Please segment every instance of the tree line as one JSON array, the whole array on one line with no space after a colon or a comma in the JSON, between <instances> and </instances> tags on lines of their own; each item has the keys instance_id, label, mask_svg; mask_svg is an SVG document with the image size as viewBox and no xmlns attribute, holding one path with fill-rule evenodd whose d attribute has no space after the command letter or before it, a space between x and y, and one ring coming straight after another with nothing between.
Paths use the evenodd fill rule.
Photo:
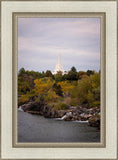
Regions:
<instances>
[{"instance_id":1,"label":"tree line","mask_svg":"<svg viewBox=\"0 0 118 160\"><path fill-rule=\"evenodd\" d=\"M39 101L41 97L48 105L52 106L52 105L57 109L63 109L70 105L73 106L83 105L86 104L90 107L99 106L100 104L100 72L96 72L92 70L82 71L77 72L76 68L72 67L69 71L69 72L63 75L61 74L63 73L59 72L55 75L54 76L50 70L48 70L45 72L38 72L25 70L24 68L21 68L18 73L18 94L19 96L18 101L19 105L26 103L30 101Z\"/></svg>"}]
</instances>

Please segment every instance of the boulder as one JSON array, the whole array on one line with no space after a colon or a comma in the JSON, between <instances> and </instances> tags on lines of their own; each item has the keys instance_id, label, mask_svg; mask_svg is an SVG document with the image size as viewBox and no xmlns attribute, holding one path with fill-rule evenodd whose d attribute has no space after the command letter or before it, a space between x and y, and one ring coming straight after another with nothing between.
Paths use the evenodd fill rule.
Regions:
<instances>
[{"instance_id":1,"label":"boulder","mask_svg":"<svg viewBox=\"0 0 118 160\"><path fill-rule=\"evenodd\" d=\"M93 115L90 119L89 117L88 124L89 126L96 127L100 128L100 115L98 114Z\"/></svg>"},{"instance_id":2,"label":"boulder","mask_svg":"<svg viewBox=\"0 0 118 160\"><path fill-rule=\"evenodd\" d=\"M72 120L72 116L68 115L63 119L66 121L71 121Z\"/></svg>"}]
</instances>

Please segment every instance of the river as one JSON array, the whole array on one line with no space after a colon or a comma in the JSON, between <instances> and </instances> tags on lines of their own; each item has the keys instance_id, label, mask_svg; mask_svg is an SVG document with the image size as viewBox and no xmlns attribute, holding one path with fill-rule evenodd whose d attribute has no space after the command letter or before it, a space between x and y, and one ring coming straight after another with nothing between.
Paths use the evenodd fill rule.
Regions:
<instances>
[{"instance_id":1,"label":"river","mask_svg":"<svg viewBox=\"0 0 118 160\"><path fill-rule=\"evenodd\" d=\"M87 123L81 123L77 121L71 122L73 121L61 121L63 120L45 118L42 116L31 114L24 112L18 110L18 142L100 142L100 132L96 129L98 128L88 126Z\"/></svg>"}]
</instances>

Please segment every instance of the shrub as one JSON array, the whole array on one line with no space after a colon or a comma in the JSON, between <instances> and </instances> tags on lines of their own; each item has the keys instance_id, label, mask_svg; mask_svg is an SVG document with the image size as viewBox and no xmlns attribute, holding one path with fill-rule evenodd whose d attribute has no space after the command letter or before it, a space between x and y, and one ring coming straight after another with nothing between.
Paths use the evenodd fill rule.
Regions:
<instances>
[{"instance_id":1,"label":"shrub","mask_svg":"<svg viewBox=\"0 0 118 160\"><path fill-rule=\"evenodd\" d=\"M70 97L66 97L65 99L64 97L64 103L68 105L72 104L71 103L71 98Z\"/></svg>"},{"instance_id":2,"label":"shrub","mask_svg":"<svg viewBox=\"0 0 118 160\"><path fill-rule=\"evenodd\" d=\"M68 109L68 105L59 101L58 103L54 105L54 110L64 110Z\"/></svg>"},{"instance_id":3,"label":"shrub","mask_svg":"<svg viewBox=\"0 0 118 160\"><path fill-rule=\"evenodd\" d=\"M30 98L29 95L25 94L27 95L22 95L18 100L18 105L21 105L28 102Z\"/></svg>"},{"instance_id":4,"label":"shrub","mask_svg":"<svg viewBox=\"0 0 118 160\"><path fill-rule=\"evenodd\" d=\"M71 98L71 103L70 101L71 106L76 106L80 104L78 98Z\"/></svg>"},{"instance_id":5,"label":"shrub","mask_svg":"<svg viewBox=\"0 0 118 160\"><path fill-rule=\"evenodd\" d=\"M63 103L61 105L61 109L63 110L68 109L68 108L67 104Z\"/></svg>"},{"instance_id":6,"label":"shrub","mask_svg":"<svg viewBox=\"0 0 118 160\"><path fill-rule=\"evenodd\" d=\"M91 92L89 92L87 97L89 105L90 106L92 106L94 99L94 94Z\"/></svg>"},{"instance_id":7,"label":"shrub","mask_svg":"<svg viewBox=\"0 0 118 160\"><path fill-rule=\"evenodd\" d=\"M100 106L100 101L93 101L95 102L91 103L90 107L93 107Z\"/></svg>"}]
</instances>

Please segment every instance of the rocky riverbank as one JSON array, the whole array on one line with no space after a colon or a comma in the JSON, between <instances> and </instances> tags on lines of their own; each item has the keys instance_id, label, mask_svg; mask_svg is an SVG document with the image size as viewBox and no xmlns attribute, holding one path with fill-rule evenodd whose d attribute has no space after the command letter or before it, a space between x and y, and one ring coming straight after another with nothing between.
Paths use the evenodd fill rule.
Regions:
<instances>
[{"instance_id":1,"label":"rocky riverbank","mask_svg":"<svg viewBox=\"0 0 118 160\"><path fill-rule=\"evenodd\" d=\"M68 109L64 110L55 110L53 106L51 107L47 105L43 102L33 103L35 102L30 102L21 106L18 107L25 112L27 112L33 114L38 114L44 116L46 118L60 118L61 120L70 121L76 121L74 120L83 121L88 121L88 125L95 127L101 128L100 127L100 107L96 107L90 108L86 106L76 106L78 107L69 106Z\"/></svg>"}]
</instances>

